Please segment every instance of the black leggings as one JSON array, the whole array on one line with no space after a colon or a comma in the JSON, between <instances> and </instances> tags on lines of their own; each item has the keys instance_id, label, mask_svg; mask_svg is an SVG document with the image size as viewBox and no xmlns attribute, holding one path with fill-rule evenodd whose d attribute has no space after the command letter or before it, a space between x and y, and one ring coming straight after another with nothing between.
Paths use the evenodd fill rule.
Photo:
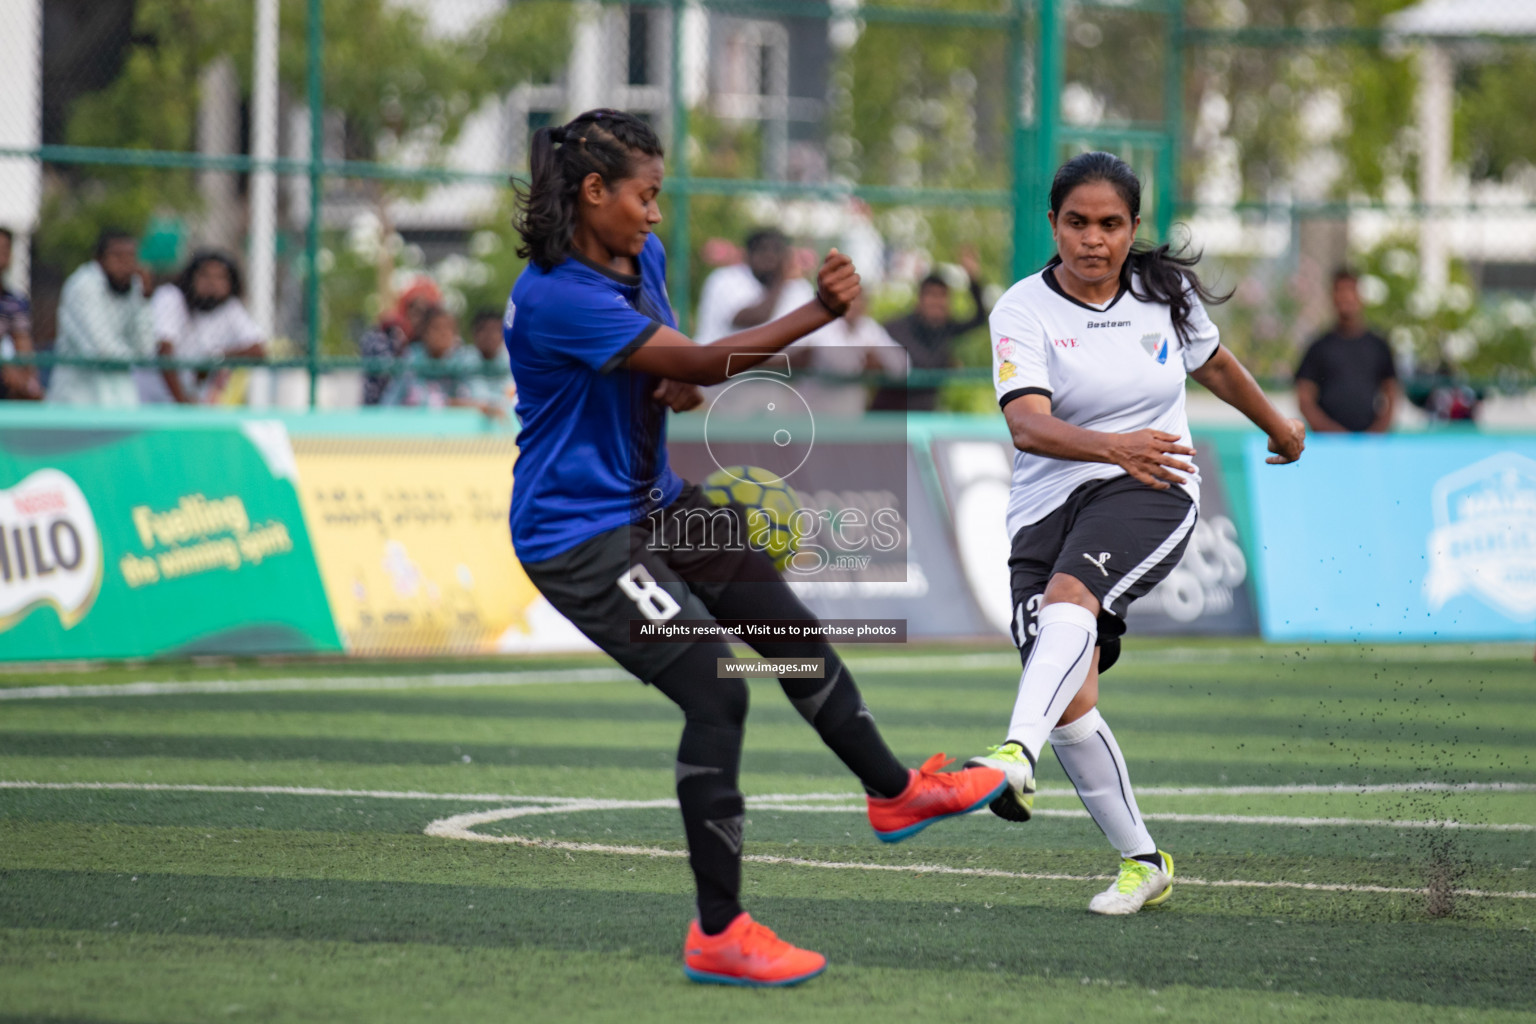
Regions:
<instances>
[{"instance_id":1,"label":"black leggings","mask_svg":"<svg viewBox=\"0 0 1536 1024\"><path fill-rule=\"evenodd\" d=\"M725 642L697 642L690 646L651 682L683 710L685 723L676 758L676 787L696 883L701 927L710 935L723 930L741 911L740 902L744 801L739 786L739 768L749 696L744 677L718 677L717 659L732 657ZM782 678L779 682L789 700L874 796L897 796L908 783L909 775L886 746L851 677L830 645L819 639L795 642L754 643L752 647L768 658L824 658L824 678ZM813 619L811 614L775 572L773 579L729 587L708 604L719 618Z\"/></svg>"}]
</instances>

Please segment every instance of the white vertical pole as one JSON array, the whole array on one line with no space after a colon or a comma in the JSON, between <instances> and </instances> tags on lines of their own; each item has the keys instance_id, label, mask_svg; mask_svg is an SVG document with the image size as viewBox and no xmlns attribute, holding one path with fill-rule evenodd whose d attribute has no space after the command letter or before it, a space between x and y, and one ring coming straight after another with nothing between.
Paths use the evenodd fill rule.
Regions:
<instances>
[{"instance_id":1,"label":"white vertical pole","mask_svg":"<svg viewBox=\"0 0 1536 1024\"><path fill-rule=\"evenodd\" d=\"M691 0L682 8L684 21L682 28L681 52L682 68L682 87L684 102L690 110L697 108L707 95L708 87L708 64L709 28L708 15L696 0Z\"/></svg>"},{"instance_id":2,"label":"white vertical pole","mask_svg":"<svg viewBox=\"0 0 1536 1024\"><path fill-rule=\"evenodd\" d=\"M250 312L256 323L270 339L275 328L275 231L277 181L275 172L268 167L259 167L251 174L251 198L249 272ZM252 156L257 161L273 161L277 155L278 101L277 72L279 0L256 0L254 77L252 122Z\"/></svg>"},{"instance_id":3,"label":"white vertical pole","mask_svg":"<svg viewBox=\"0 0 1536 1024\"><path fill-rule=\"evenodd\" d=\"M567 79L567 116L572 117L583 112L606 104L609 85L607 78L599 70L612 63L613 55L607 52L614 38L605 32L604 9L594 0L578 0L575 10L570 69Z\"/></svg>"},{"instance_id":4,"label":"white vertical pole","mask_svg":"<svg viewBox=\"0 0 1536 1024\"><path fill-rule=\"evenodd\" d=\"M0 32L0 120L0 146L31 150L41 145L42 21L42 0L8 0L4 4L6 29ZM29 291L28 238L37 225L41 196L41 163L32 157L0 158L0 224L15 232L10 283L21 291Z\"/></svg>"},{"instance_id":5,"label":"white vertical pole","mask_svg":"<svg viewBox=\"0 0 1536 1024\"><path fill-rule=\"evenodd\" d=\"M1432 208L1446 201L1451 168L1454 86L1454 59L1446 48L1430 41L1421 48L1418 63L1419 79L1417 99L1419 146L1419 201ZM1445 219L1437 209L1421 212L1419 233L1420 287L1433 298L1442 294L1449 277L1449 251Z\"/></svg>"},{"instance_id":6,"label":"white vertical pole","mask_svg":"<svg viewBox=\"0 0 1536 1024\"><path fill-rule=\"evenodd\" d=\"M239 152L239 84L233 60L227 55L222 55L207 65L200 78L200 99L197 117L197 133L199 153L212 156L228 156ZM241 218L238 203L236 175L227 171L203 170L198 175L198 186L205 212L202 223L195 235L199 245L211 245L223 249L234 249L239 243Z\"/></svg>"}]
</instances>

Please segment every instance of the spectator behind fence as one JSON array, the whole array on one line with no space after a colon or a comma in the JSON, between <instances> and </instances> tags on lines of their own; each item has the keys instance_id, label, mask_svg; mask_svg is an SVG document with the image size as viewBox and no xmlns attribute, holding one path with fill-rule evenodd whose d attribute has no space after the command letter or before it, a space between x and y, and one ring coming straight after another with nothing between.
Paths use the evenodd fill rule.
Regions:
<instances>
[{"instance_id":1,"label":"spectator behind fence","mask_svg":"<svg viewBox=\"0 0 1536 1024\"><path fill-rule=\"evenodd\" d=\"M813 334L800 344L809 348L804 354L804 364L818 376L795 387L815 415L824 413L847 417L859 417L865 410L868 398L864 383L853 379L866 372L874 372L900 378L905 372L906 354L879 323L869 316L867 294L862 292L851 304L847 313Z\"/></svg>"},{"instance_id":2,"label":"spectator behind fence","mask_svg":"<svg viewBox=\"0 0 1536 1024\"><path fill-rule=\"evenodd\" d=\"M151 299L151 317L159 356L191 360L217 361L227 357L261 357L264 353L264 333L249 315L242 303L243 292L241 276L233 257L217 250L196 252L177 280L157 287ZM179 370L141 369L135 374L140 400L146 403L206 404L217 401L229 376L228 370Z\"/></svg>"},{"instance_id":3,"label":"spectator behind fence","mask_svg":"<svg viewBox=\"0 0 1536 1024\"><path fill-rule=\"evenodd\" d=\"M1411 395L1410 400L1424 409L1432 421L1444 423L1472 423L1476 420L1484 395L1451 360L1442 357L1432 374L1415 382L1421 385L1416 395Z\"/></svg>"},{"instance_id":4,"label":"spectator behind fence","mask_svg":"<svg viewBox=\"0 0 1536 1024\"><path fill-rule=\"evenodd\" d=\"M722 267L712 272L702 286L693 339L699 344L708 344L722 337L778 318L815 298L814 290L809 282L795 273L793 252L785 235L776 229L766 228L753 232L745 242L745 262Z\"/></svg>"},{"instance_id":5,"label":"spectator behind fence","mask_svg":"<svg viewBox=\"0 0 1536 1024\"><path fill-rule=\"evenodd\" d=\"M1386 432L1391 428L1397 395L1397 376L1389 344L1366 325L1356 275L1346 268L1334 273L1332 298L1338 319L1333 329L1316 339L1306 352L1296 372L1296 392L1299 408L1309 428L1317 432Z\"/></svg>"},{"instance_id":6,"label":"spectator behind fence","mask_svg":"<svg viewBox=\"0 0 1536 1024\"><path fill-rule=\"evenodd\" d=\"M124 231L108 228L99 235L94 259L76 270L65 283L59 305L56 351L57 356L118 361L145 359L154 355L154 339L147 293L150 283L148 272L138 264L137 237ZM46 400L51 403L116 408L136 408L140 402L132 370L59 365L52 374Z\"/></svg>"},{"instance_id":7,"label":"spectator behind fence","mask_svg":"<svg viewBox=\"0 0 1536 1024\"><path fill-rule=\"evenodd\" d=\"M16 354L31 354L33 350L29 300L24 296L5 287L4 277L10 268L14 235L9 229L0 227L0 358L8 358ZM0 399L27 400L38 400L42 394L36 367L7 365L0 372Z\"/></svg>"},{"instance_id":8,"label":"spectator behind fence","mask_svg":"<svg viewBox=\"0 0 1536 1024\"><path fill-rule=\"evenodd\" d=\"M442 293L430 278L423 276L413 281L397 298L391 309L382 316L378 324L359 338L360 355L370 359L395 359L404 355L408 346L421 338L426 311L442 303ZM388 371L365 371L362 400L364 405L379 405L393 382L393 374Z\"/></svg>"},{"instance_id":9,"label":"spectator behind fence","mask_svg":"<svg viewBox=\"0 0 1536 1024\"><path fill-rule=\"evenodd\" d=\"M979 261L973 249L965 248L959 255L959 261L968 276L969 290L974 306L973 315L964 319L953 318L951 308L951 289L946 279L938 273L930 273L919 285L917 302L913 312L884 324L892 338L906 349L912 370L948 369L957 365L953 344L955 338L987 323L989 311L983 296ZM932 411L937 405L938 387L903 388L885 387L877 392L871 408L879 410Z\"/></svg>"},{"instance_id":10,"label":"spectator behind fence","mask_svg":"<svg viewBox=\"0 0 1536 1024\"><path fill-rule=\"evenodd\" d=\"M433 306L422 315L421 340L408 348L403 373L389 386L381 405L441 408L447 406L477 408L489 418L500 419L506 417L502 406L477 396L473 378L483 365L479 351L464 346L459 339L457 319L444 308Z\"/></svg>"},{"instance_id":11,"label":"spectator behind fence","mask_svg":"<svg viewBox=\"0 0 1536 1024\"><path fill-rule=\"evenodd\" d=\"M500 410L501 418L513 409L517 395L503 335L503 315L493 310L481 310L472 319L471 337L474 349L480 358L479 374L470 379L470 397Z\"/></svg>"}]
</instances>

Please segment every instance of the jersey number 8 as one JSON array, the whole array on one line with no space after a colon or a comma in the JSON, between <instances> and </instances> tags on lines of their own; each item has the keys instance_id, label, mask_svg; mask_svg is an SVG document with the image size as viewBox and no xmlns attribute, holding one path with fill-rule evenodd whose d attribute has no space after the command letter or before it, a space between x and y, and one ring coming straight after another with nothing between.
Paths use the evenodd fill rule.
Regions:
<instances>
[{"instance_id":1,"label":"jersey number 8","mask_svg":"<svg viewBox=\"0 0 1536 1024\"><path fill-rule=\"evenodd\" d=\"M654 622L666 621L677 615L681 607L671 594L664 590L644 566L637 563L629 568L617 581L620 588L627 597L632 600L647 619Z\"/></svg>"}]
</instances>

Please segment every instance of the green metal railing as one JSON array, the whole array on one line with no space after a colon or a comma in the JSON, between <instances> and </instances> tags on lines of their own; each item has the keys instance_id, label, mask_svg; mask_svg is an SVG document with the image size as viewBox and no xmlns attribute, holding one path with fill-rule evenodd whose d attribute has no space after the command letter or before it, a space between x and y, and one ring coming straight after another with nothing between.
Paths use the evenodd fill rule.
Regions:
<instances>
[{"instance_id":1,"label":"green metal railing","mask_svg":"<svg viewBox=\"0 0 1536 1024\"><path fill-rule=\"evenodd\" d=\"M907 3L851 5L787 0L628 0L621 5L669 10L672 56L664 84L670 95L667 190L673 201L668 223L670 295L684 320L692 307L694 200L700 197L768 196L786 199L857 199L876 206L903 205L933 209L964 208L1002 211L1012 225L1011 278L1016 280L1037 268L1053 251L1049 228L1042 214L1054 170L1073 146L1137 152L1150 186L1149 234L1166 238L1178 213L1196 210L1195 204L1180 205L1180 153L1185 57L1192 49L1223 45L1251 47L1380 45L1388 35L1377 28L1200 28L1185 23L1184 0L995 0L989 9L959 10ZM1005 187L953 188L696 176L689 162L694 112L686 101L683 12L691 7L742 17L814 19L854 18L864 23L910 27L914 30L965 30L1006 34L1009 49L1005 93L1012 179ZM28 157L48 165L116 167L247 173L259 170L307 180L308 206L300 266L305 341L303 358L266 361L259 365L308 371L310 404L317 401L319 377L332 370L386 371L396 363L323 355L319 341L323 313L320 263L327 183L341 178L439 185L461 183L505 185L507 173L325 158L325 0L306 0L304 83L309 132L307 158L254 159L248 156L56 145L0 149L0 157ZM1068 13L1082 10L1149 15L1160 19L1162 64L1160 121L1088 126L1065 123L1062 103L1066 74ZM1239 213L1337 216L1365 205L1358 202L1282 203L1242 202L1221 207ZM1390 207L1419 215L1467 208L1462 204L1422 205ZM92 366L96 363L44 354L22 362ZM207 369L209 364L149 359L139 365ZM979 375L944 371L943 380L966 380ZM923 372L909 381L924 387L933 381Z\"/></svg>"}]
</instances>

